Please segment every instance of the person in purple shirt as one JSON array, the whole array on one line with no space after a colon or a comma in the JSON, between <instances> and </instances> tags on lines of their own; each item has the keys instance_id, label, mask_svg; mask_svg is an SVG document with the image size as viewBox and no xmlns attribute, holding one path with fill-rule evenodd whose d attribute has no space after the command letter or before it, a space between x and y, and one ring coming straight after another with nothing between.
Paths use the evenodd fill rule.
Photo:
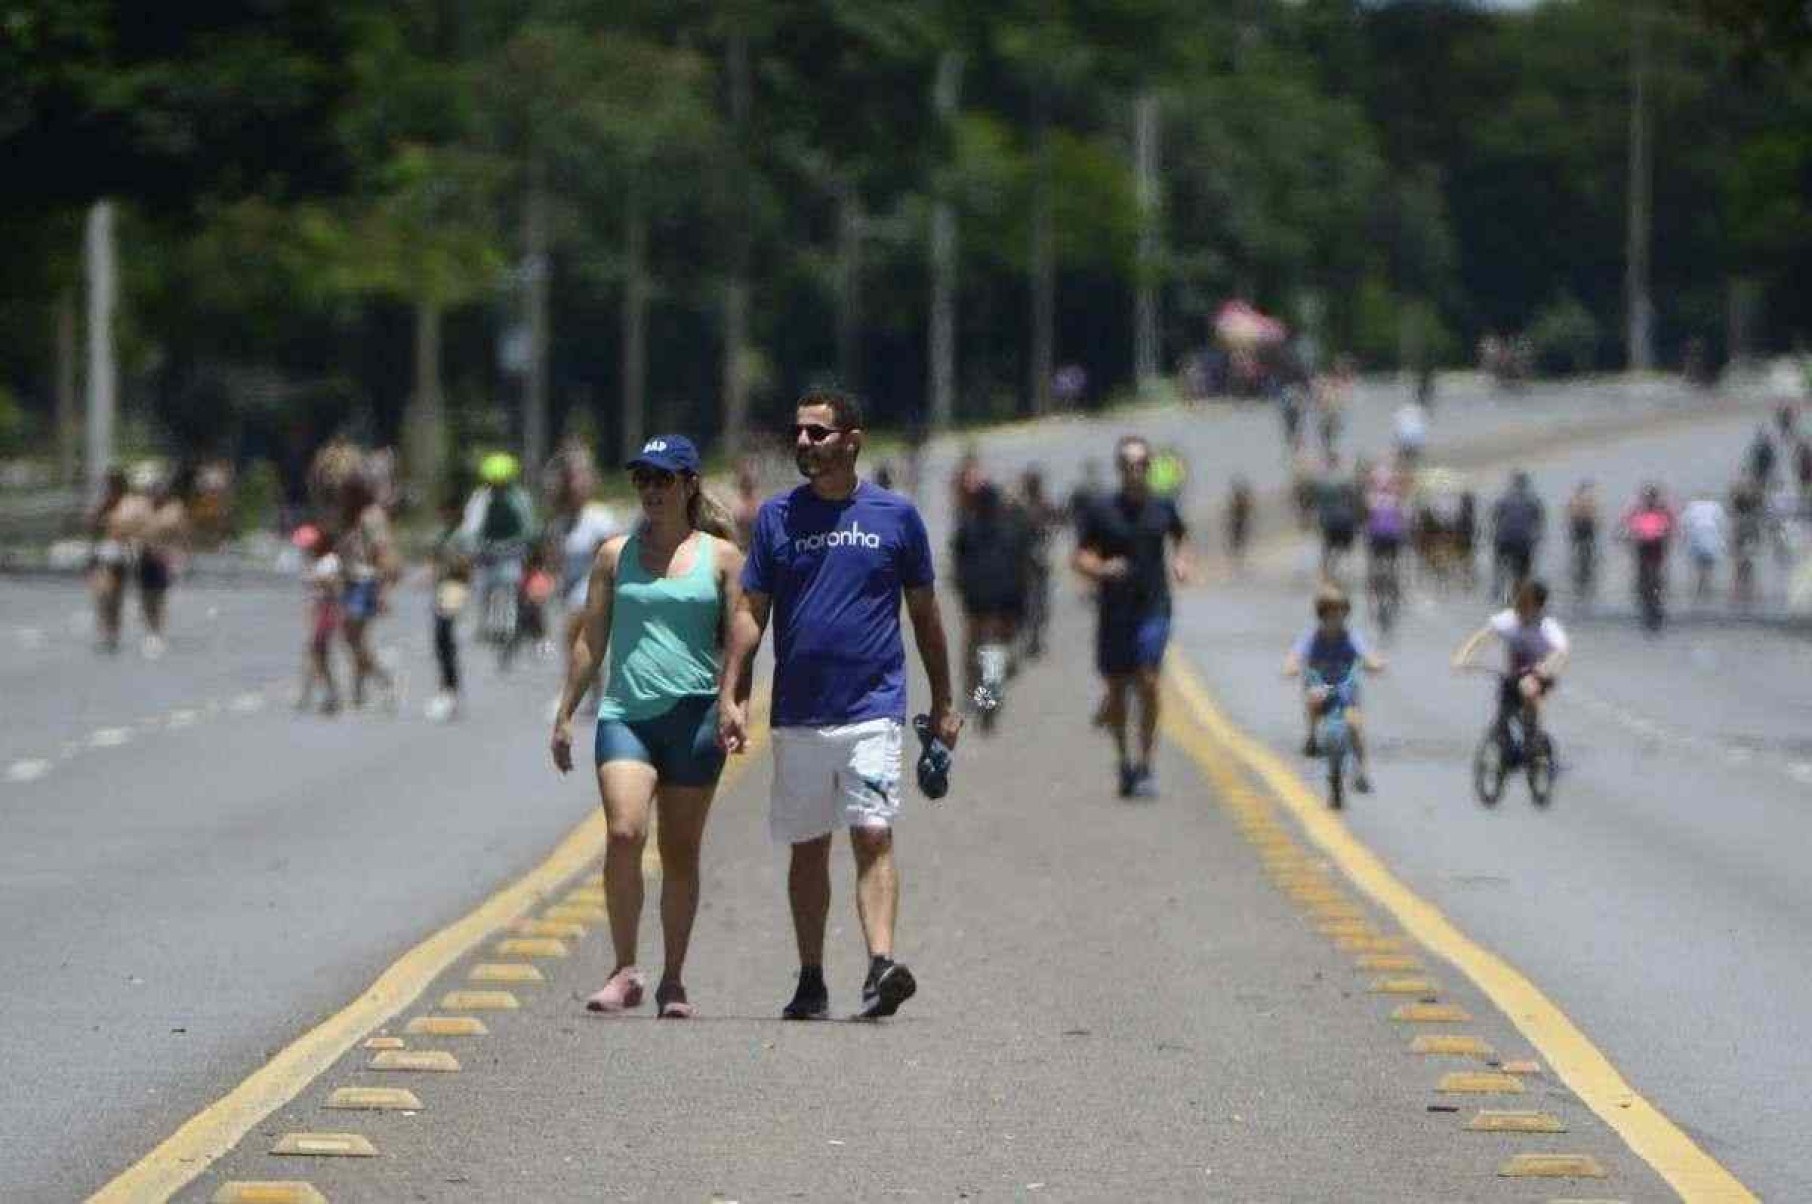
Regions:
<instances>
[{"instance_id":1,"label":"person in purple shirt","mask_svg":"<svg viewBox=\"0 0 1812 1204\"><path fill-rule=\"evenodd\" d=\"M776 634L771 716L775 763L769 822L771 835L792 847L788 888L801 967L795 995L781 1013L788 1019L821 1019L829 1016L829 994L823 975L823 944L831 893L829 852L836 829L848 827L857 870L857 907L871 961L858 1014L862 1019L892 1015L917 988L911 972L892 957L899 891L891 831L899 810L903 727L908 707L900 612L902 595L931 689L932 729L948 748L955 745L963 722L953 704L945 633L936 597L931 549L923 521L910 501L855 475L863 438L861 405L849 394L817 389L800 398L793 430L797 466L808 483L763 502L755 520L719 688L719 739L726 753L739 754L747 749L747 716L736 695L771 616Z\"/></svg>"}]
</instances>

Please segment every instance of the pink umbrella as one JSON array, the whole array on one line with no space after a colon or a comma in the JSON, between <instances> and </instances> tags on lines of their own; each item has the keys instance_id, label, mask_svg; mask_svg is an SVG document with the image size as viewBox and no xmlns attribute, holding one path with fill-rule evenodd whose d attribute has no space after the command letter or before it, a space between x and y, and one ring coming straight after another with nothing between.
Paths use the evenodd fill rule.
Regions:
<instances>
[{"instance_id":1,"label":"pink umbrella","mask_svg":"<svg viewBox=\"0 0 1812 1204\"><path fill-rule=\"evenodd\" d=\"M1262 313L1245 301L1231 300L1221 306L1214 317L1214 332L1220 340L1230 345L1244 347L1278 343L1287 338L1287 329L1283 323Z\"/></svg>"}]
</instances>

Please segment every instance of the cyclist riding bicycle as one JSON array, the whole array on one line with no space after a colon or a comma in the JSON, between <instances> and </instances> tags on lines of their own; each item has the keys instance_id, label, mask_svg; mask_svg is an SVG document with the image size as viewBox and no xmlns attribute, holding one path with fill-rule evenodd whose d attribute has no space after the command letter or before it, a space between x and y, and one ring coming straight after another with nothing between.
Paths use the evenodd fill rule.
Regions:
<instances>
[{"instance_id":1,"label":"cyclist riding bicycle","mask_svg":"<svg viewBox=\"0 0 1812 1204\"><path fill-rule=\"evenodd\" d=\"M461 532L470 547L475 548L475 590L479 603L479 612L487 637L500 642L514 642L516 621L504 623L510 630L494 630L496 614L516 615L516 594L523 584L526 559L535 534L532 503L526 490L519 484L520 466L516 458L506 453L492 453L480 462L481 485L471 494L465 506Z\"/></svg>"},{"instance_id":2,"label":"cyclist riding bicycle","mask_svg":"<svg viewBox=\"0 0 1812 1204\"><path fill-rule=\"evenodd\" d=\"M1595 582L1599 515L1599 504L1595 483L1588 479L1580 482L1567 503L1567 520L1572 559L1572 577L1576 594L1582 598L1590 596Z\"/></svg>"},{"instance_id":3,"label":"cyclist riding bicycle","mask_svg":"<svg viewBox=\"0 0 1812 1204\"><path fill-rule=\"evenodd\" d=\"M1571 653L1567 634L1557 619L1547 614L1548 588L1544 582L1532 578L1518 587L1512 607L1499 612L1461 644L1452 657L1452 667L1457 671L1469 668L1479 647L1495 636L1505 647L1506 665L1499 687L1497 721L1500 732L1504 731L1511 716L1520 710L1527 713L1539 729L1542 699L1557 686L1559 673Z\"/></svg>"},{"instance_id":4,"label":"cyclist riding bicycle","mask_svg":"<svg viewBox=\"0 0 1812 1204\"><path fill-rule=\"evenodd\" d=\"M1344 592L1336 587L1326 586L1317 591L1314 601L1315 624L1301 634L1284 659L1282 672L1287 678L1302 678L1305 717L1308 731L1303 754L1314 757L1319 751L1315 737L1316 725L1338 692L1346 708L1345 714L1356 765L1353 787L1361 793L1369 793L1370 787L1357 667L1375 674L1385 671L1386 661L1372 653L1363 637L1346 626L1351 604Z\"/></svg>"}]
</instances>

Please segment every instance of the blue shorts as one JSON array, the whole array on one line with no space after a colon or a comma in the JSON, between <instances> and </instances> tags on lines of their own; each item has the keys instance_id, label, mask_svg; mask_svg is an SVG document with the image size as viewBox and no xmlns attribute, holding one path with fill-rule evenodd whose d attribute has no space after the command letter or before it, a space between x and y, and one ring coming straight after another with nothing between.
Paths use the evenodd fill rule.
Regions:
<instances>
[{"instance_id":1,"label":"blue shorts","mask_svg":"<svg viewBox=\"0 0 1812 1204\"><path fill-rule=\"evenodd\" d=\"M378 608L379 583L375 580L348 582L344 588L342 606L345 618L357 621L369 620L376 615Z\"/></svg>"},{"instance_id":2,"label":"blue shorts","mask_svg":"<svg viewBox=\"0 0 1812 1204\"><path fill-rule=\"evenodd\" d=\"M1161 665L1170 635L1170 616L1166 613L1137 616L1114 616L1103 613L1097 627L1097 666L1100 673L1109 676L1124 676L1145 669L1155 669Z\"/></svg>"},{"instance_id":3,"label":"blue shorts","mask_svg":"<svg viewBox=\"0 0 1812 1204\"><path fill-rule=\"evenodd\" d=\"M715 785L726 760L717 743L718 714L715 695L699 695L680 698L667 712L645 719L600 719L597 725L594 750L595 762L601 766L610 761L636 761L654 766L659 782L678 786L699 787Z\"/></svg>"}]
</instances>

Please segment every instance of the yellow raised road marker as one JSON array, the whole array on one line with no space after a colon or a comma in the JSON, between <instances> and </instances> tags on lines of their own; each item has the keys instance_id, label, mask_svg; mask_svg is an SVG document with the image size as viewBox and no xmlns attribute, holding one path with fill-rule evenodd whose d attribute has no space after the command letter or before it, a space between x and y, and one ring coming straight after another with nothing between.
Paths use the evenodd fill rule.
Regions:
<instances>
[{"instance_id":1,"label":"yellow raised road marker","mask_svg":"<svg viewBox=\"0 0 1812 1204\"><path fill-rule=\"evenodd\" d=\"M1467 1023L1473 1018L1463 1008L1453 1004L1419 1002L1402 1005L1391 1012L1391 1020L1402 1023Z\"/></svg>"},{"instance_id":2,"label":"yellow raised road marker","mask_svg":"<svg viewBox=\"0 0 1812 1204\"><path fill-rule=\"evenodd\" d=\"M1443 1035L1425 1034L1412 1039L1410 1051L1418 1055L1462 1056L1484 1059L1494 1056L1495 1052L1490 1045L1475 1037L1460 1035Z\"/></svg>"},{"instance_id":3,"label":"yellow raised road marker","mask_svg":"<svg viewBox=\"0 0 1812 1204\"><path fill-rule=\"evenodd\" d=\"M474 1016L422 1016L411 1019L405 1027L409 1034L445 1037L487 1035L489 1030L482 1020Z\"/></svg>"},{"instance_id":4,"label":"yellow raised road marker","mask_svg":"<svg viewBox=\"0 0 1812 1204\"><path fill-rule=\"evenodd\" d=\"M569 949L562 941L552 938L526 938L519 937L502 940L494 948L494 952L499 956L565 958L569 956Z\"/></svg>"},{"instance_id":5,"label":"yellow raised road marker","mask_svg":"<svg viewBox=\"0 0 1812 1204\"><path fill-rule=\"evenodd\" d=\"M466 978L473 982L508 983L540 983L546 980L539 968L529 963L480 963L472 967Z\"/></svg>"},{"instance_id":6,"label":"yellow raised road marker","mask_svg":"<svg viewBox=\"0 0 1812 1204\"><path fill-rule=\"evenodd\" d=\"M1499 1167L1497 1174L1501 1177L1516 1178L1529 1177L1552 1178L1606 1178L1608 1174L1596 1158L1586 1155L1544 1154L1522 1154L1514 1157Z\"/></svg>"},{"instance_id":7,"label":"yellow raised road marker","mask_svg":"<svg viewBox=\"0 0 1812 1204\"><path fill-rule=\"evenodd\" d=\"M1404 938L1393 936L1351 936L1337 939L1336 944L1341 951L1355 953L1398 953L1407 949L1407 943Z\"/></svg>"},{"instance_id":8,"label":"yellow raised road marker","mask_svg":"<svg viewBox=\"0 0 1812 1204\"><path fill-rule=\"evenodd\" d=\"M1537 1111L1512 1111L1480 1110L1463 1127L1468 1131L1481 1132L1545 1134L1567 1132L1566 1126L1554 1115Z\"/></svg>"},{"instance_id":9,"label":"yellow raised road marker","mask_svg":"<svg viewBox=\"0 0 1812 1204\"><path fill-rule=\"evenodd\" d=\"M392 1036L376 1036L368 1039L363 1043L363 1048L370 1050L393 1050L406 1048L407 1044L404 1039Z\"/></svg>"},{"instance_id":10,"label":"yellow raised road marker","mask_svg":"<svg viewBox=\"0 0 1812 1204\"><path fill-rule=\"evenodd\" d=\"M1467 936L1435 906L1411 890L1359 839L1282 757L1229 720L1182 656L1174 651L1165 664L1165 682L1183 705L1166 713L1184 710L1200 725L1200 733L1182 729L1179 741L1204 770L1225 773L1223 750L1229 752L1262 781L1302 827L1310 842L1424 947L1458 967L1535 1046L1558 1077L1680 1195L1690 1200L1753 1201L1757 1198L1735 1176L1630 1085L1583 1031L1521 972Z\"/></svg>"},{"instance_id":11,"label":"yellow raised road marker","mask_svg":"<svg viewBox=\"0 0 1812 1204\"><path fill-rule=\"evenodd\" d=\"M1438 984L1432 980L1424 978L1410 977L1408 978L1381 978L1372 982L1368 989L1370 993L1392 995L1433 995L1439 990Z\"/></svg>"},{"instance_id":12,"label":"yellow raised road marker","mask_svg":"<svg viewBox=\"0 0 1812 1204\"><path fill-rule=\"evenodd\" d=\"M330 1109L349 1110L375 1110L422 1111L424 1107L420 1099L410 1090L398 1088L363 1087L345 1087L334 1090L324 1106Z\"/></svg>"},{"instance_id":13,"label":"yellow raised road marker","mask_svg":"<svg viewBox=\"0 0 1812 1204\"><path fill-rule=\"evenodd\" d=\"M1316 922L1315 929L1319 935L1333 938L1374 937L1380 935L1366 919L1336 919Z\"/></svg>"},{"instance_id":14,"label":"yellow raised road marker","mask_svg":"<svg viewBox=\"0 0 1812 1204\"><path fill-rule=\"evenodd\" d=\"M376 1157L378 1152L374 1145L362 1135L339 1133L291 1133L283 1136L269 1152L274 1155L287 1156L348 1157Z\"/></svg>"},{"instance_id":15,"label":"yellow raised road marker","mask_svg":"<svg viewBox=\"0 0 1812 1204\"><path fill-rule=\"evenodd\" d=\"M375 1071L405 1072L456 1073L462 1068L453 1054L443 1050L381 1051L371 1059L368 1068Z\"/></svg>"},{"instance_id":16,"label":"yellow raised road marker","mask_svg":"<svg viewBox=\"0 0 1812 1204\"><path fill-rule=\"evenodd\" d=\"M455 990L444 995L438 1005L444 1011L503 1011L520 1009L520 1003L512 992L498 990Z\"/></svg>"},{"instance_id":17,"label":"yellow raised road marker","mask_svg":"<svg viewBox=\"0 0 1812 1204\"><path fill-rule=\"evenodd\" d=\"M584 925L569 921L530 920L519 923L513 927L513 931L523 936L540 938L581 939L586 935L587 929Z\"/></svg>"},{"instance_id":18,"label":"yellow raised road marker","mask_svg":"<svg viewBox=\"0 0 1812 1204\"><path fill-rule=\"evenodd\" d=\"M1401 954L1364 954L1355 960L1356 970L1387 973L1411 972L1423 969L1423 963L1413 955Z\"/></svg>"},{"instance_id":19,"label":"yellow raised road marker","mask_svg":"<svg viewBox=\"0 0 1812 1204\"><path fill-rule=\"evenodd\" d=\"M1499 1068L1502 1072L1519 1075L1538 1075L1542 1073L1542 1067L1538 1062L1530 1060L1513 1060L1504 1062Z\"/></svg>"},{"instance_id":20,"label":"yellow raised road marker","mask_svg":"<svg viewBox=\"0 0 1812 1204\"><path fill-rule=\"evenodd\" d=\"M1522 1080L1512 1075L1489 1072L1455 1072L1441 1076L1436 1089L1440 1094L1520 1094L1526 1090Z\"/></svg>"},{"instance_id":21,"label":"yellow raised road marker","mask_svg":"<svg viewBox=\"0 0 1812 1204\"><path fill-rule=\"evenodd\" d=\"M561 904L548 908L542 914L542 919L556 922L593 923L605 923L609 917L603 907L584 905Z\"/></svg>"},{"instance_id":22,"label":"yellow raised road marker","mask_svg":"<svg viewBox=\"0 0 1812 1204\"><path fill-rule=\"evenodd\" d=\"M326 1198L309 1183L301 1181L230 1181L217 1190L212 1199L212 1204L327 1204Z\"/></svg>"}]
</instances>

